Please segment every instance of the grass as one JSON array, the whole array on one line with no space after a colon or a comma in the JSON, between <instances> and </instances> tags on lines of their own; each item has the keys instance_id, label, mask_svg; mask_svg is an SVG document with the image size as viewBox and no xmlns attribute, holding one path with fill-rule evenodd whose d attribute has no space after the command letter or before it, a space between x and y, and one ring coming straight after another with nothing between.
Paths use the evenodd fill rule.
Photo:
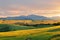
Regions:
<instances>
[{"instance_id":1,"label":"grass","mask_svg":"<svg viewBox=\"0 0 60 40\"><path fill-rule=\"evenodd\" d=\"M59 27L60 29L60 26L55 26L53 27L41 28L34 29L30 29L26 30L27 29L23 30L19 30L7 32L0 32L0 40L25 40L27 38L31 38L31 40L48 40L54 35L60 34ZM57 28L57 32L56 30ZM54 31L53 32L53 30L54 30ZM52 31L52 32L51 33L51 31Z\"/></svg>"},{"instance_id":2,"label":"grass","mask_svg":"<svg viewBox=\"0 0 60 40\"><path fill-rule=\"evenodd\" d=\"M33 35L35 34L31 35L17 36L14 37L10 36L12 37L6 36L8 37L4 36L6 37L0 37L0 40L25 40L27 38L31 38L31 40L48 40L54 35L54 31L51 36L51 33L45 32L46 33L41 33L37 34Z\"/></svg>"},{"instance_id":3,"label":"grass","mask_svg":"<svg viewBox=\"0 0 60 40\"><path fill-rule=\"evenodd\" d=\"M49 32L53 32L60 31L60 28L56 29L50 30L47 31Z\"/></svg>"},{"instance_id":4,"label":"grass","mask_svg":"<svg viewBox=\"0 0 60 40\"><path fill-rule=\"evenodd\" d=\"M29 26L24 26L14 25L4 24L0 24L0 31L5 31L7 29L10 31L22 30L32 29L36 28L31 26L27 27Z\"/></svg>"},{"instance_id":5,"label":"grass","mask_svg":"<svg viewBox=\"0 0 60 40\"><path fill-rule=\"evenodd\" d=\"M34 27L38 28L42 28L53 27L53 25L51 25L41 24Z\"/></svg>"},{"instance_id":6,"label":"grass","mask_svg":"<svg viewBox=\"0 0 60 40\"><path fill-rule=\"evenodd\" d=\"M32 26L25 26L17 25L11 24L13 25L9 24L0 24L0 31L5 31L7 29L10 31L22 30L33 29L42 28L53 27L53 25L44 25Z\"/></svg>"}]
</instances>

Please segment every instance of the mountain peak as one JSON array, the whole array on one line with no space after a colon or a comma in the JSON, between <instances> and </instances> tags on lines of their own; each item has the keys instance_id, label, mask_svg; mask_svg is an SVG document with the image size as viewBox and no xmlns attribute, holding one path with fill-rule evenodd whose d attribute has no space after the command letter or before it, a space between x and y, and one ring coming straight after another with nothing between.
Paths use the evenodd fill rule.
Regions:
<instances>
[{"instance_id":1,"label":"mountain peak","mask_svg":"<svg viewBox=\"0 0 60 40\"><path fill-rule=\"evenodd\" d=\"M22 16L12 17L8 17L4 19L8 20L51 20L48 18L43 16L33 15L30 15L26 16Z\"/></svg>"}]
</instances>

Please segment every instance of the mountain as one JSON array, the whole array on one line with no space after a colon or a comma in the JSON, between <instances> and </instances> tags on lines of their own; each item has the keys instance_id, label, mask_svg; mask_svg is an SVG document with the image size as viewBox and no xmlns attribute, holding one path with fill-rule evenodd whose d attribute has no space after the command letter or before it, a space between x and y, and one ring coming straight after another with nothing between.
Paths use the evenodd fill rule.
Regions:
<instances>
[{"instance_id":1,"label":"mountain","mask_svg":"<svg viewBox=\"0 0 60 40\"><path fill-rule=\"evenodd\" d=\"M3 18L1 19L10 20L51 20L51 19L43 16L33 15L27 15L29 16L24 16L12 17Z\"/></svg>"},{"instance_id":2,"label":"mountain","mask_svg":"<svg viewBox=\"0 0 60 40\"><path fill-rule=\"evenodd\" d=\"M29 19L34 20L48 20L49 18L42 16L34 15L30 15L26 17Z\"/></svg>"}]
</instances>

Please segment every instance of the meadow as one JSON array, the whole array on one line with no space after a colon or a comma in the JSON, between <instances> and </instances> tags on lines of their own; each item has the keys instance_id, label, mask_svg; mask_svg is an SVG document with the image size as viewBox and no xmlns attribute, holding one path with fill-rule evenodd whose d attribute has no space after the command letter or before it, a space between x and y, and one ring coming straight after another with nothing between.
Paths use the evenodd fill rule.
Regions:
<instances>
[{"instance_id":1,"label":"meadow","mask_svg":"<svg viewBox=\"0 0 60 40\"><path fill-rule=\"evenodd\" d=\"M50 25L48 24L48 25L46 25L44 24L44 25L38 25L37 27L36 25L32 25L32 24L30 25L30 24L28 26L24 24L24 25L21 24L21 25L20 24L17 25L17 24L8 24L8 23L5 23L6 21L3 22L0 24L0 40L27 40L27 39L31 39L31 40L50 40L52 38L52 36L57 35L57 34L60 34L60 25ZM6 29L8 29L6 30ZM36 22L36 21L35 21ZM32 25L32 26L31 25Z\"/></svg>"}]
</instances>

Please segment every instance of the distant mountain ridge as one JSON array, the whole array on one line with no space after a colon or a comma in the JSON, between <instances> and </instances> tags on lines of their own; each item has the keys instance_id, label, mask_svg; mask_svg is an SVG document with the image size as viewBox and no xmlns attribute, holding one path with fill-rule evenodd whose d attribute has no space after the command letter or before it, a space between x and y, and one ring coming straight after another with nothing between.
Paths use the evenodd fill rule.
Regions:
<instances>
[{"instance_id":1,"label":"distant mountain ridge","mask_svg":"<svg viewBox=\"0 0 60 40\"><path fill-rule=\"evenodd\" d=\"M52 20L50 18L42 16L34 15L30 15L26 16L21 16L13 17L1 18L0 19L5 20Z\"/></svg>"}]
</instances>

